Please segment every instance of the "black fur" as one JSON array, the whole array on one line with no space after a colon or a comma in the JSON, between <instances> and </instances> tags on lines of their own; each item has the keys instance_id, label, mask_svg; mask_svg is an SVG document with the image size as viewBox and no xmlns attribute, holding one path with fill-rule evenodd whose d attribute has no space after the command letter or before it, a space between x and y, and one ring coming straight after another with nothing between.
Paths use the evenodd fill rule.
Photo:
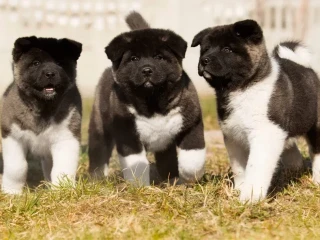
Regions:
<instances>
[{"instance_id":1,"label":"black fur","mask_svg":"<svg viewBox=\"0 0 320 240\"><path fill-rule=\"evenodd\" d=\"M181 37L169 30L146 28L146 21L141 22L142 15L135 13L128 16L127 20L129 26L136 29L139 24L139 29L121 34L113 39L105 49L106 54L113 64L112 69L106 69L98 85L89 127L89 156L90 162L89 171L93 173L109 161L114 144L119 154L123 156L140 153L144 146L148 151L148 145L142 143L136 130L135 117L128 110L128 106L134 107L138 114L149 118L156 114L166 115L171 110L179 106L183 119L183 127L173 143L162 151L155 153L158 171L163 178L178 177L177 155L176 150L177 145L183 149L200 149L204 148L203 126L200 105L196 91L191 81L182 68L182 60L185 55L187 44ZM145 68L150 68L153 74L143 74Z\"/></svg>"},{"instance_id":2,"label":"black fur","mask_svg":"<svg viewBox=\"0 0 320 240\"><path fill-rule=\"evenodd\" d=\"M149 24L148 24L142 16L137 12L133 11L126 17L126 22L131 30L136 30L150 28Z\"/></svg>"},{"instance_id":3,"label":"black fur","mask_svg":"<svg viewBox=\"0 0 320 240\"><path fill-rule=\"evenodd\" d=\"M198 68L199 75L204 77L209 84L216 90L216 95L218 104L217 107L219 119L223 120L227 118L230 112L227 106L230 92L246 88L265 76L270 72L270 63L267 52L264 46L263 35L261 28L254 20L247 20L228 25L219 26L212 28L207 28L199 32L194 38L191 47L201 46ZM260 56L255 56L258 51Z\"/></svg>"},{"instance_id":4,"label":"black fur","mask_svg":"<svg viewBox=\"0 0 320 240\"><path fill-rule=\"evenodd\" d=\"M81 97L75 83L76 77L76 62L80 55L82 50L82 44L75 41L67 39L39 38L33 36L20 38L15 41L12 53L13 59L13 63L14 81L7 89L4 94L3 103L2 126L2 137L6 137L10 132L11 124L14 123L18 124L21 129L28 129L38 134L52 124L52 118L57 124L66 118L72 108L77 108L74 116L75 124L69 127L76 137L80 139L81 121ZM54 94L49 94L44 90L47 88L54 88ZM54 76L47 78L46 73L54 73Z\"/></svg>"},{"instance_id":5,"label":"black fur","mask_svg":"<svg viewBox=\"0 0 320 240\"><path fill-rule=\"evenodd\" d=\"M320 89L319 78L312 68L308 67L285 58L281 58L279 54L279 46L275 47L271 56L272 60L267 52L262 31L259 25L255 21L249 20L245 20L230 25L220 26L213 28L208 28L195 35L192 46L201 45L199 65L199 75L204 76L208 83L216 90L219 118L221 123L228 119L233 110L229 105L231 92L241 92L267 78L273 70L271 61L276 61L279 66L279 71L268 106L268 118L287 133L287 137L306 136L311 147L310 151L316 154L320 152ZM293 41L280 43L281 47L286 47L294 52L298 47L304 47L301 43ZM232 131L229 126L227 131L231 131L226 134L232 135ZM239 145L247 144L237 139ZM252 105L256 104L253 100ZM293 145L292 149L297 146ZM247 131L251 131L250 127Z\"/></svg>"},{"instance_id":6,"label":"black fur","mask_svg":"<svg viewBox=\"0 0 320 240\"><path fill-rule=\"evenodd\" d=\"M281 71L278 79L271 99L269 105L269 118L276 123L281 126L281 128L288 132L291 137L304 135L311 129L314 124L316 124L318 111L318 104L317 100L319 92L319 80L315 72L311 68L307 68L290 60L279 58L276 60L280 63ZM287 43L289 44L281 43L280 46L289 46L292 42Z\"/></svg>"}]
</instances>

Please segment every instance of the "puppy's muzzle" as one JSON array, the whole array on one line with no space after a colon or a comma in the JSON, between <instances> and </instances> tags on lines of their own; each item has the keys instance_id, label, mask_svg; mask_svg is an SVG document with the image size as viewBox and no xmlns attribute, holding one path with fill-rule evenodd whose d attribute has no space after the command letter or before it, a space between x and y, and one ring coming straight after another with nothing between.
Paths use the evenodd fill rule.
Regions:
<instances>
[{"instance_id":1,"label":"puppy's muzzle","mask_svg":"<svg viewBox=\"0 0 320 240\"><path fill-rule=\"evenodd\" d=\"M152 75L153 74L153 70L149 67L144 67L142 70L142 72L143 76L148 77Z\"/></svg>"},{"instance_id":2,"label":"puppy's muzzle","mask_svg":"<svg viewBox=\"0 0 320 240\"><path fill-rule=\"evenodd\" d=\"M50 79L54 78L56 74L53 72L49 71L45 73L46 78Z\"/></svg>"}]
</instances>

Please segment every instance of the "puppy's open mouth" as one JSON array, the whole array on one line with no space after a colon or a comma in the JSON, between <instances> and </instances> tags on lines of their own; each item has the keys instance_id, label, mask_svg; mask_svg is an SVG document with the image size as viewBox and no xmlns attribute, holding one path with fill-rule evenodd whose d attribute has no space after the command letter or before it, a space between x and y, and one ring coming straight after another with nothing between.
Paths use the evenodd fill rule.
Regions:
<instances>
[{"instance_id":1,"label":"puppy's open mouth","mask_svg":"<svg viewBox=\"0 0 320 240\"><path fill-rule=\"evenodd\" d=\"M49 85L43 88L43 92L46 96L47 95L51 96L56 94L56 90L54 86L53 85Z\"/></svg>"},{"instance_id":2,"label":"puppy's open mouth","mask_svg":"<svg viewBox=\"0 0 320 240\"><path fill-rule=\"evenodd\" d=\"M151 82L149 81L147 81L143 84L144 88L148 89L152 89L154 86L155 85Z\"/></svg>"}]
</instances>

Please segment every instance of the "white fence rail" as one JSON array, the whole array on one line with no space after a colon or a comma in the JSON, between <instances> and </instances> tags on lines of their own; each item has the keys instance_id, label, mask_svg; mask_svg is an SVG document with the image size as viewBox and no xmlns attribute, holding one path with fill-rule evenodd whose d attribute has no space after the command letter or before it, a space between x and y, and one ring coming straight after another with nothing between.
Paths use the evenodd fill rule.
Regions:
<instances>
[{"instance_id":1,"label":"white fence rail","mask_svg":"<svg viewBox=\"0 0 320 240\"><path fill-rule=\"evenodd\" d=\"M84 49L78 65L78 82L81 89L84 94L91 96L100 75L105 67L111 65L104 53L103 49L112 38L122 32L128 30L123 21L125 14L134 9L140 11L150 23L154 27L173 29L180 34L190 43L197 32L206 27L229 23L248 18L256 19L262 26L267 40L267 44L270 49L281 41L290 39L303 40L311 49L314 54L314 66L320 70L320 46L319 42L320 32L320 0L189 0L67 0L0 0L0 33L1 37L0 56L2 75L0 86L0 93L12 79L10 63L11 59L11 50L14 40L19 37L32 35L54 37L67 37L79 40L84 44ZM196 84L200 91L204 92L208 89L204 80L197 76L197 65L199 49L189 48L184 64L185 68Z\"/></svg>"}]
</instances>

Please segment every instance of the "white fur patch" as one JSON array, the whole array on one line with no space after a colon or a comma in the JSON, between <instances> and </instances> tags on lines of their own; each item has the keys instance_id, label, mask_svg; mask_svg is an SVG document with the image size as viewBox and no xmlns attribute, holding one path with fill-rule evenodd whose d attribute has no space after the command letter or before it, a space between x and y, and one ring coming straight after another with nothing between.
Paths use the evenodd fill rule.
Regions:
<instances>
[{"instance_id":1,"label":"white fur patch","mask_svg":"<svg viewBox=\"0 0 320 240\"><path fill-rule=\"evenodd\" d=\"M68 127L71 118L74 111L70 111L69 115L65 120L58 124L54 122L46 129L38 135L29 130L23 130L17 125L12 123L10 135L2 140L3 142L4 173L3 178L6 179L10 178L14 183L7 184L8 180L4 180L2 187L4 189L15 189L11 186L18 184L21 187L20 192L26 179L21 176L25 173L21 169L25 160L25 154L28 150L34 156L42 157L43 161L48 161L52 158L53 163L48 162L44 162L43 165L47 179L49 177L48 172L50 167L52 166L50 178L53 184L58 184L60 179L65 175L72 180L74 180L78 164L79 156L80 144ZM20 179L19 181L12 178L13 175ZM16 161L18 162L13 167L12 163Z\"/></svg>"},{"instance_id":2,"label":"white fur patch","mask_svg":"<svg viewBox=\"0 0 320 240\"><path fill-rule=\"evenodd\" d=\"M146 157L146 153L147 152L143 151L141 153L129 155L124 157L119 154L118 154L124 177L124 179L133 183L134 185L139 186L149 186L150 184L150 180L149 173L150 171L149 162Z\"/></svg>"},{"instance_id":3,"label":"white fur patch","mask_svg":"<svg viewBox=\"0 0 320 240\"><path fill-rule=\"evenodd\" d=\"M164 150L167 146L173 142L177 134L180 132L183 125L183 119L179 107L173 109L166 115L155 114L150 118L137 114L136 110L132 107L128 107L129 111L135 116L136 129L140 137L141 142L143 143L147 150L153 151L155 152Z\"/></svg>"},{"instance_id":4,"label":"white fur patch","mask_svg":"<svg viewBox=\"0 0 320 240\"><path fill-rule=\"evenodd\" d=\"M270 124L275 125L268 119L268 105L274 89L275 84L278 78L279 66L276 60L272 59L272 72L267 78L255 84L243 91L240 90L230 93L228 107L231 111L231 113L226 120L220 123L222 131L228 138L244 145L248 148L249 146L249 136L254 129L258 129Z\"/></svg>"},{"instance_id":5,"label":"white fur patch","mask_svg":"<svg viewBox=\"0 0 320 240\"><path fill-rule=\"evenodd\" d=\"M109 171L109 167L108 164L104 164L104 167L103 172L104 176L108 176Z\"/></svg>"},{"instance_id":6,"label":"white fur patch","mask_svg":"<svg viewBox=\"0 0 320 240\"><path fill-rule=\"evenodd\" d=\"M19 194L21 193L26 180L28 166L25 155L27 154L22 143L10 136L2 139L2 149L4 164L4 169L2 181L2 191L6 193L13 194Z\"/></svg>"},{"instance_id":7,"label":"white fur patch","mask_svg":"<svg viewBox=\"0 0 320 240\"><path fill-rule=\"evenodd\" d=\"M280 58L288 59L301 65L308 68L310 67L312 58L311 55L310 51L305 47L303 46L299 46L293 51L290 49L286 47L279 45L278 52Z\"/></svg>"},{"instance_id":8,"label":"white fur patch","mask_svg":"<svg viewBox=\"0 0 320 240\"><path fill-rule=\"evenodd\" d=\"M189 150L179 149L178 158L179 176L183 182L194 182L198 180L200 180L204 173L206 151L206 149L197 149Z\"/></svg>"},{"instance_id":9,"label":"white fur patch","mask_svg":"<svg viewBox=\"0 0 320 240\"><path fill-rule=\"evenodd\" d=\"M240 199L243 201L250 200L255 201L266 197L267 191L270 185L272 177L277 165L277 163L283 150L287 133L283 131L280 127L269 120L268 115L268 108L270 99L271 99L275 84L278 78L279 70L279 64L271 58L272 68L270 75L263 80L242 91L242 90L237 91L230 94L229 105L231 112L227 119L221 122L221 128L225 136L244 148L249 149L250 151L245 171L244 185L240 187L241 191ZM234 160L240 161L241 157L234 156ZM236 172L240 169L232 169Z\"/></svg>"},{"instance_id":10,"label":"white fur patch","mask_svg":"<svg viewBox=\"0 0 320 240\"><path fill-rule=\"evenodd\" d=\"M314 154L312 161L312 166L313 178L313 182L317 184L320 184L320 154Z\"/></svg>"}]
</instances>

